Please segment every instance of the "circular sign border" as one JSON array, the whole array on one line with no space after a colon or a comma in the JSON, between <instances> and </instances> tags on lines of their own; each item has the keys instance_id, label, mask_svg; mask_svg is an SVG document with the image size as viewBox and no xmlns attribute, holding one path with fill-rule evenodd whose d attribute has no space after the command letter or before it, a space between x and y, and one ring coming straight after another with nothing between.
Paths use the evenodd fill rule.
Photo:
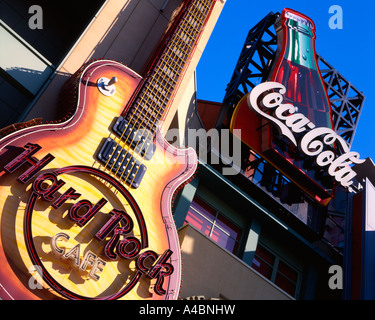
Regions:
<instances>
[{"instance_id":1,"label":"circular sign border","mask_svg":"<svg viewBox=\"0 0 375 320\"><path fill-rule=\"evenodd\" d=\"M24 221L24 234L27 251L31 259L34 264L40 266L43 273L43 280L61 295L69 299L80 300L114 300L122 297L132 290L142 275L142 272L137 271L128 284L123 289L116 293L108 296L100 297L86 297L75 293L67 289L56 281L45 268L38 255L35 248L32 235L32 223L31 225L32 214L35 203L39 196L37 193L33 191L26 206ZM143 215L138 205L133 197L126 189L123 185L106 173L98 169L86 166L78 165L76 166L70 166L55 170L54 172L56 175L80 172L87 173L103 179L116 188L128 202L136 216L140 228L142 248L148 247L147 229Z\"/></svg>"}]
</instances>

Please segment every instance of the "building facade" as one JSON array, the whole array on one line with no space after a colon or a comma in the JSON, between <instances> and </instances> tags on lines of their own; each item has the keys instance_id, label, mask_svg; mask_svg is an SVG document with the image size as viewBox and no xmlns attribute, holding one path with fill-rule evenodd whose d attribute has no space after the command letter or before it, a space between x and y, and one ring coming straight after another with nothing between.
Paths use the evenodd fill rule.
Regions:
<instances>
[{"instance_id":1,"label":"building facade","mask_svg":"<svg viewBox=\"0 0 375 320\"><path fill-rule=\"evenodd\" d=\"M227 93L223 102L197 101L195 68L224 5L224 1L217 0L198 40L171 108L164 118L166 139L177 147L190 146L199 154L196 174L174 194L172 212L179 239L182 261L180 299L266 300L303 300L340 299L344 298L343 287L330 287L330 266L348 267L346 230L353 199L352 195L342 188L336 188L335 195L328 204L322 205L272 163L260 156L230 132L230 122L236 105L247 92L239 92L240 86L249 81L250 72L239 75L238 70L248 70L257 64L248 51L256 50L272 63L276 51L277 41L273 26L279 15L272 13L250 30L232 79L228 79ZM67 79L85 63L98 58L113 59L121 62L143 78L162 39L167 34L171 23L183 1L161 0L121 1L111 0L90 2L90 6L79 7L74 3L61 2L57 14L48 2L6 1L1 2L0 35L6 46L1 46L0 53L1 69L0 98L4 112L0 124L4 137L18 128L11 124L18 122L58 122L61 117L58 101L60 91ZM258 30L266 25L273 37L266 47ZM326 88L333 91L335 87L334 72L324 75ZM42 9L43 27L37 28L38 9ZM270 70L263 70L260 77L263 82ZM362 107L363 97L358 95L358 109ZM343 138L350 144L353 133ZM343 123L342 119L336 116L335 123ZM12 50L19 52L20 56L12 55ZM320 63L329 64L318 56ZM2 298L11 298L3 292ZM351 125L354 132L357 122ZM255 45L248 46L250 39Z\"/></svg>"},{"instance_id":2,"label":"building facade","mask_svg":"<svg viewBox=\"0 0 375 320\"><path fill-rule=\"evenodd\" d=\"M353 197L357 191L340 187L336 184L333 197L328 204L318 203L310 191L298 184L297 173L289 173L283 166L279 167L258 154L250 147L228 132L238 106L246 94L269 76L278 43L274 25L280 14L272 12L249 31L222 103L199 101L192 105L185 132L181 140L198 150L200 159L196 178L182 190L175 206L175 219L180 231L184 261L184 272L198 280L183 282L182 293L191 296L217 297L224 299L263 299L266 291L267 298L284 299L342 299L351 289L343 286L343 267L347 275L352 271L348 263L352 256L348 249L350 240L351 212L353 206ZM350 145L364 100L363 95L355 88L326 61L317 54L317 62L322 70L325 86L332 101L342 101L333 107L333 124L337 132L344 132L343 138ZM340 119L349 103L345 98L348 88L352 88L355 97L349 97L357 106L351 105L356 111L350 130L341 130L339 125L349 126L348 120ZM212 245L211 255L195 254L196 249ZM231 272L227 260L235 261L241 270ZM261 124L249 122L248 126L256 126L252 134L257 135L256 131L262 129ZM247 273L239 282L236 275L241 272ZM229 140L231 148L229 152L224 146ZM218 268L217 261L223 261L223 268ZM241 159L236 159L236 153L241 155ZM344 79L345 83L339 83L339 78ZM258 291L259 285L265 289ZM341 93L338 87L345 88ZM355 184L361 188L357 180Z\"/></svg>"}]
</instances>

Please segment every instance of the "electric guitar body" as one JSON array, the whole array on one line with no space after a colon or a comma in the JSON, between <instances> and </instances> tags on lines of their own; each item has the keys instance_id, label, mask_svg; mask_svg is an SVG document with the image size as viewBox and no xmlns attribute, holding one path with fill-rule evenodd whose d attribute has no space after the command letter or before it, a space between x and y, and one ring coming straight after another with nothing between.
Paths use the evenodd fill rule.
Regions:
<instances>
[{"instance_id":1,"label":"electric guitar body","mask_svg":"<svg viewBox=\"0 0 375 320\"><path fill-rule=\"evenodd\" d=\"M178 237L171 210L172 198L177 188L192 177L197 167L197 158L194 149L179 149L170 145L163 137L161 124L186 63L194 47L194 40L184 51L177 40L182 38L181 29L187 35L187 22L189 17L201 22L199 28L191 28L191 38L196 40L214 4L213 0L194 0L185 2L185 9L180 12L179 22L164 50L159 53L158 59L145 79L120 63L108 60L99 60L84 64L67 82L61 94L61 106L71 106L72 113L68 119L57 123L41 124L19 129L0 140L0 298L8 299L177 299L180 290L181 261ZM186 46L187 40L180 43Z\"/></svg>"},{"instance_id":2,"label":"electric guitar body","mask_svg":"<svg viewBox=\"0 0 375 320\"><path fill-rule=\"evenodd\" d=\"M87 270L83 271L75 266L75 255L67 259L61 258L50 249L50 238L63 230L71 239L58 247L66 247L65 251L80 243L80 260L88 250L100 254L112 236L108 233L108 239L99 240L94 236L114 215L110 213L113 209L125 211L135 226L128 232L140 242L141 251L148 248L160 255L167 250L172 250L173 273L164 280L163 288L173 296L178 293L180 282L180 264L178 239L171 211L171 199L176 188L193 174L196 168L196 158L195 151L191 149L175 149L158 134L155 140L155 149L152 159L146 160L139 157L138 161L147 167L146 171L138 188L125 187L119 176L111 172L95 158L107 136L119 140L110 130L114 120L119 116L141 80L138 75L120 64L105 60L96 62L88 66L82 76L79 86L79 96L76 114L68 121L60 124L48 124L20 130L3 140L1 146L2 169L11 160L28 150L26 146L30 144L42 147L33 156L36 161L46 157L52 160L25 183L16 179L25 171L33 166L23 157L23 164L12 172L4 171L0 180L1 242L0 260L3 262L0 271L2 282L6 279L13 288L19 288L19 293L11 295L20 298L32 298L41 294L46 290L29 290L30 267L40 265L46 273L40 278L49 286L53 285L59 287L60 293L69 297L96 297L103 292L110 293L100 297L107 297L119 292L137 273L135 264L137 256L126 259L117 253L118 245L114 251L117 256L114 260L107 259L99 280L88 279ZM107 201L89 222L81 227L69 217L72 206L82 200L88 200L92 207L102 199ZM97 80L108 75L117 76L116 93L109 98L98 91ZM134 295L128 293L126 298L159 298L155 293L150 293L150 280L143 276ZM31 223L30 240L26 236L25 211L32 193L38 195L29 218ZM81 196L67 200L59 207L54 209L53 205L60 196L66 193L72 187ZM58 180L66 183L48 199L43 199L43 190L51 190ZM53 173L55 178L46 178L36 187L35 179L43 179L43 173ZM137 157L124 143L119 143L122 152ZM90 207L82 205L77 212L77 216L83 217ZM124 250L128 252L134 249L134 245L130 244ZM109 179L112 179L123 187L123 191ZM133 212L133 201L138 208ZM112 279L106 278L106 274L112 274ZM37 256L33 258L29 252L34 252ZM127 266L130 272L122 272ZM153 263L151 255L148 264ZM52 283L46 282L50 276ZM16 276L13 269L19 271ZM116 280L113 274L121 279Z\"/></svg>"}]
</instances>

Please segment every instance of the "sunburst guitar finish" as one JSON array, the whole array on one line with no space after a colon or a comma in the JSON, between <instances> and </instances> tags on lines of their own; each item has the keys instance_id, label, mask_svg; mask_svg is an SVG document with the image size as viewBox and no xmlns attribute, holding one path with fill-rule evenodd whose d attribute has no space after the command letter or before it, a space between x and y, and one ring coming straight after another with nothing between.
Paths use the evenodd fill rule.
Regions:
<instances>
[{"instance_id":1,"label":"sunburst guitar finish","mask_svg":"<svg viewBox=\"0 0 375 320\"><path fill-rule=\"evenodd\" d=\"M177 149L163 139L161 121L177 88L196 41L215 1L210 0L186 1L178 17L177 27L144 80L137 73L117 62L102 59L87 63L66 83L61 100L63 106L73 105L72 115L68 119L58 123L41 124L19 129L0 140L0 298L7 299L178 299L181 276L181 261L178 237L171 210L171 202L177 188L193 176L197 166L197 158L194 149ZM182 39L190 34L191 40Z\"/></svg>"}]
</instances>

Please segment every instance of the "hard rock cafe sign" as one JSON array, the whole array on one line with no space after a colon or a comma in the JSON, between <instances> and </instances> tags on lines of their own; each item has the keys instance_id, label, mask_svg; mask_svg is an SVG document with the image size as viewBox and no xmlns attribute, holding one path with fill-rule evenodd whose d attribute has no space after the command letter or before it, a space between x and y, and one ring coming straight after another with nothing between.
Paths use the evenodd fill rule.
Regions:
<instances>
[{"instance_id":1,"label":"hard rock cafe sign","mask_svg":"<svg viewBox=\"0 0 375 320\"><path fill-rule=\"evenodd\" d=\"M59 294L70 299L88 299L93 292L103 291L95 298L106 299L118 299L124 296L140 285L141 278L154 279L153 292L160 296L165 295L164 282L174 271L173 265L167 262L173 252L167 248L160 256L153 250L142 250L149 246L146 225L143 215L135 200L122 184L106 173L92 167L80 165L61 168L46 172L39 172L55 158L49 154L39 160L33 155L42 148L38 144L27 143L24 151L4 166L6 174L16 173L18 182L25 185L29 182L30 193L26 202L23 231L26 248L33 265L40 274L40 278ZM93 180L100 180L100 184L90 183L91 192L94 196L89 199L83 198L77 187ZM125 198L133 214L131 215L124 210L113 208L113 203L122 202ZM126 268L122 265L130 265L131 274L121 275L121 268ZM110 289L112 282L117 283L117 278L122 278L124 286L115 285L116 289ZM100 196L100 188L113 191L105 197ZM109 212L103 214L104 206L112 208ZM73 178L76 182L73 188L69 183ZM118 275L111 280L111 274ZM63 280L68 277L75 281Z\"/></svg>"}]
</instances>

